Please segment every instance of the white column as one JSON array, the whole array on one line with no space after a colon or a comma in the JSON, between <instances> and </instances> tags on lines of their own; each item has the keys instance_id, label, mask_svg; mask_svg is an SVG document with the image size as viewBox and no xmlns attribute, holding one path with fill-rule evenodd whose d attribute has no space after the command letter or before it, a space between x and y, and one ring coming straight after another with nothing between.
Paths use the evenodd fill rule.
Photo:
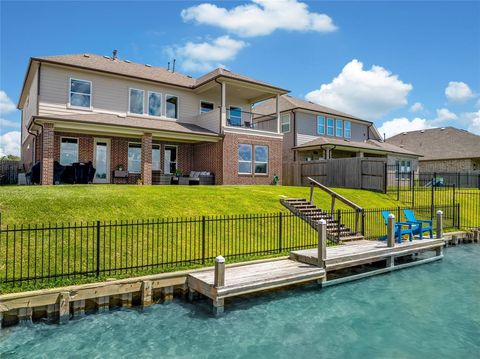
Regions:
<instances>
[{"instance_id":1,"label":"white column","mask_svg":"<svg viewBox=\"0 0 480 359\"><path fill-rule=\"evenodd\" d=\"M222 128L227 125L226 103L226 85L223 81L221 84L221 126Z\"/></svg>"},{"instance_id":2,"label":"white column","mask_svg":"<svg viewBox=\"0 0 480 359\"><path fill-rule=\"evenodd\" d=\"M277 125L277 133L281 133L281 129L280 112L280 103L279 105L280 100L280 96L281 95L277 94L276 99L276 107Z\"/></svg>"}]
</instances>

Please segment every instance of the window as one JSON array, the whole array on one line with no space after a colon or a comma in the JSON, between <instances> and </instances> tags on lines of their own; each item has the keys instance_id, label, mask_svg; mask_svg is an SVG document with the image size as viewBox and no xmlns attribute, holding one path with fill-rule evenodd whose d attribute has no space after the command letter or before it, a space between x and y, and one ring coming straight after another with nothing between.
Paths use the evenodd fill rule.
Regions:
<instances>
[{"instance_id":1,"label":"window","mask_svg":"<svg viewBox=\"0 0 480 359\"><path fill-rule=\"evenodd\" d=\"M164 173L167 174L176 174L178 168L177 165L177 146L173 146L167 145L164 150Z\"/></svg>"},{"instance_id":2,"label":"window","mask_svg":"<svg viewBox=\"0 0 480 359\"><path fill-rule=\"evenodd\" d=\"M255 174L267 174L268 172L268 146L262 145L256 145L255 148Z\"/></svg>"},{"instance_id":3,"label":"window","mask_svg":"<svg viewBox=\"0 0 480 359\"><path fill-rule=\"evenodd\" d=\"M334 119L332 118L327 118L327 135L332 136L334 135Z\"/></svg>"},{"instance_id":4,"label":"window","mask_svg":"<svg viewBox=\"0 0 480 359\"><path fill-rule=\"evenodd\" d=\"M229 121L228 125L233 126L241 126L242 122L242 110L240 107L230 106L229 115Z\"/></svg>"},{"instance_id":5,"label":"window","mask_svg":"<svg viewBox=\"0 0 480 359\"><path fill-rule=\"evenodd\" d=\"M142 90L130 88L129 97L129 111L130 113L139 114L143 114L144 112L144 91Z\"/></svg>"},{"instance_id":6,"label":"window","mask_svg":"<svg viewBox=\"0 0 480 359\"><path fill-rule=\"evenodd\" d=\"M317 116L317 134L325 135L325 117L323 116Z\"/></svg>"},{"instance_id":7,"label":"window","mask_svg":"<svg viewBox=\"0 0 480 359\"><path fill-rule=\"evenodd\" d=\"M343 137L343 121L340 119L336 119L336 137Z\"/></svg>"},{"instance_id":8,"label":"window","mask_svg":"<svg viewBox=\"0 0 480 359\"><path fill-rule=\"evenodd\" d=\"M290 114L286 113L288 114L282 114L281 117L281 131L282 133L286 133L290 132Z\"/></svg>"},{"instance_id":9,"label":"window","mask_svg":"<svg viewBox=\"0 0 480 359\"><path fill-rule=\"evenodd\" d=\"M141 144L139 143L129 143L128 146L128 171L134 173L140 173L141 171Z\"/></svg>"},{"instance_id":10,"label":"window","mask_svg":"<svg viewBox=\"0 0 480 359\"><path fill-rule=\"evenodd\" d=\"M239 144L238 147L238 173L243 174L251 174L252 172L252 145L248 144Z\"/></svg>"},{"instance_id":11,"label":"window","mask_svg":"<svg viewBox=\"0 0 480 359\"><path fill-rule=\"evenodd\" d=\"M91 81L80 80L71 78L70 81L70 106L89 108L91 107L91 95L92 85Z\"/></svg>"},{"instance_id":12,"label":"window","mask_svg":"<svg viewBox=\"0 0 480 359\"><path fill-rule=\"evenodd\" d=\"M201 101L200 106L200 113L206 113L212 111L214 108L214 104L210 102L205 101Z\"/></svg>"},{"instance_id":13,"label":"window","mask_svg":"<svg viewBox=\"0 0 480 359\"><path fill-rule=\"evenodd\" d=\"M344 137L347 138L351 138L351 122L349 121L344 121Z\"/></svg>"},{"instance_id":14,"label":"window","mask_svg":"<svg viewBox=\"0 0 480 359\"><path fill-rule=\"evenodd\" d=\"M166 95L166 117L171 118L177 119L178 117L178 97L176 96L170 95Z\"/></svg>"},{"instance_id":15,"label":"window","mask_svg":"<svg viewBox=\"0 0 480 359\"><path fill-rule=\"evenodd\" d=\"M396 174L395 178L398 179L399 175L401 179L408 179L410 175L411 170L411 161L407 160L397 160L395 161L396 169Z\"/></svg>"},{"instance_id":16,"label":"window","mask_svg":"<svg viewBox=\"0 0 480 359\"><path fill-rule=\"evenodd\" d=\"M152 170L157 171L161 170L160 169L160 145L156 144L153 144L152 147Z\"/></svg>"},{"instance_id":17,"label":"window","mask_svg":"<svg viewBox=\"0 0 480 359\"><path fill-rule=\"evenodd\" d=\"M161 94L156 92L149 92L148 95L148 114L151 116L161 116Z\"/></svg>"},{"instance_id":18,"label":"window","mask_svg":"<svg viewBox=\"0 0 480 359\"><path fill-rule=\"evenodd\" d=\"M70 165L73 163L78 162L78 138L70 138L62 137L60 145L60 164L65 166L66 165Z\"/></svg>"}]
</instances>

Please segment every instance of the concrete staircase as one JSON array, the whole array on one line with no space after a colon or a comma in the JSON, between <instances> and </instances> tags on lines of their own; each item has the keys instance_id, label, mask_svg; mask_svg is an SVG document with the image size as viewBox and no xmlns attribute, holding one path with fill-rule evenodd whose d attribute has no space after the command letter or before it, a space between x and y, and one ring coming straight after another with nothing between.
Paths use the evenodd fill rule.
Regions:
<instances>
[{"instance_id":1,"label":"concrete staircase","mask_svg":"<svg viewBox=\"0 0 480 359\"><path fill-rule=\"evenodd\" d=\"M327 222L327 235L329 239L335 242L346 242L365 239L360 233L356 233L351 229L347 227L342 223L339 223L331 214L319 208L303 198L287 198L280 200L281 204L287 208L293 213L303 219L315 229L317 229L318 223L322 219Z\"/></svg>"}]
</instances>

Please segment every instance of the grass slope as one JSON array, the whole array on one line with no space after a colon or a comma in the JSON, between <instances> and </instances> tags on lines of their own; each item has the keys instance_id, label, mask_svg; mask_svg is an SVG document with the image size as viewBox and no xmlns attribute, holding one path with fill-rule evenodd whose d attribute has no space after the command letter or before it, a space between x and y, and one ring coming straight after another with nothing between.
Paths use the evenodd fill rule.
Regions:
<instances>
[{"instance_id":1,"label":"grass slope","mask_svg":"<svg viewBox=\"0 0 480 359\"><path fill-rule=\"evenodd\" d=\"M64 186L30 186L26 187L10 186L0 188L0 209L2 216L2 224L25 224L103 220L138 219L173 217L188 217L192 216L267 213L277 212L285 209L279 202L281 196L309 198L309 187L268 186L147 186L125 185L66 185ZM364 208L398 206L397 202L387 195L363 190L337 189L335 190ZM316 188L315 193L315 202L320 208L330 209L330 196ZM345 208L337 200L338 208Z\"/></svg>"}]
</instances>

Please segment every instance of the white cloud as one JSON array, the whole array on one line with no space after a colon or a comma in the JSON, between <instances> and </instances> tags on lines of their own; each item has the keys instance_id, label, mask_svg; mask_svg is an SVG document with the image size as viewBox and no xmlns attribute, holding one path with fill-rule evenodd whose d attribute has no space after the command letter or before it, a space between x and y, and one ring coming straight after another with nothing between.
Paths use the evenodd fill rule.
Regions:
<instances>
[{"instance_id":1,"label":"white cloud","mask_svg":"<svg viewBox=\"0 0 480 359\"><path fill-rule=\"evenodd\" d=\"M445 122L446 122L457 119L459 117L454 113L445 108L441 108L436 110L437 116L433 121L432 119L432 124L439 125Z\"/></svg>"},{"instance_id":2,"label":"white cloud","mask_svg":"<svg viewBox=\"0 0 480 359\"><path fill-rule=\"evenodd\" d=\"M338 76L333 79L331 83L321 85L320 89L310 92L305 96L307 100L371 120L384 115L392 110L407 105L407 96L414 86L403 82L398 77L382 67L374 65L370 70L364 70L362 62L355 59L346 64Z\"/></svg>"},{"instance_id":3,"label":"white cloud","mask_svg":"<svg viewBox=\"0 0 480 359\"><path fill-rule=\"evenodd\" d=\"M18 131L13 131L0 135L0 157L8 155L13 155L20 156L20 141L21 133Z\"/></svg>"},{"instance_id":4,"label":"white cloud","mask_svg":"<svg viewBox=\"0 0 480 359\"><path fill-rule=\"evenodd\" d=\"M1 118L0 119L0 129L6 127L13 127L17 128L20 127L20 122L18 121L14 121Z\"/></svg>"},{"instance_id":5,"label":"white cloud","mask_svg":"<svg viewBox=\"0 0 480 359\"><path fill-rule=\"evenodd\" d=\"M480 110L479 110L475 112L462 113L460 116L460 121L466 125L468 131L469 131L478 135L480 135Z\"/></svg>"},{"instance_id":6,"label":"white cloud","mask_svg":"<svg viewBox=\"0 0 480 359\"><path fill-rule=\"evenodd\" d=\"M414 113L417 112L424 110L424 106L423 104L419 102L415 102L410 108L410 111Z\"/></svg>"},{"instance_id":7,"label":"white cloud","mask_svg":"<svg viewBox=\"0 0 480 359\"><path fill-rule=\"evenodd\" d=\"M459 82L451 81L445 90L445 94L448 100L454 102L464 102L470 99L475 96L468 85L463 82Z\"/></svg>"},{"instance_id":8,"label":"white cloud","mask_svg":"<svg viewBox=\"0 0 480 359\"><path fill-rule=\"evenodd\" d=\"M477 109L480 109L480 99L478 99L475 105L476 110Z\"/></svg>"},{"instance_id":9,"label":"white cloud","mask_svg":"<svg viewBox=\"0 0 480 359\"><path fill-rule=\"evenodd\" d=\"M412 131L421 130L433 127L427 119L417 118L410 120L407 118L403 117L401 118L397 118L384 122L381 127L378 128L379 133L383 136L384 133L387 139L388 138L400 133Z\"/></svg>"},{"instance_id":10,"label":"white cloud","mask_svg":"<svg viewBox=\"0 0 480 359\"><path fill-rule=\"evenodd\" d=\"M171 47L166 50L172 55L170 56L178 57L184 70L197 72L204 71L209 71L216 67L224 67L221 62L233 60L241 49L242 49L248 45L246 42L232 39L227 35L212 40L198 43L188 42L182 46Z\"/></svg>"},{"instance_id":11,"label":"white cloud","mask_svg":"<svg viewBox=\"0 0 480 359\"><path fill-rule=\"evenodd\" d=\"M4 114L12 112L16 109L16 106L4 91L0 90L0 114Z\"/></svg>"},{"instance_id":12,"label":"white cloud","mask_svg":"<svg viewBox=\"0 0 480 359\"><path fill-rule=\"evenodd\" d=\"M331 32L337 29L332 20L328 15L309 11L307 4L299 2L296 0L252 0L252 3L237 6L231 9L216 6L215 4L205 3L182 10L181 15L184 21L194 21L199 24L205 24L219 27L243 37L250 37L268 35L279 29L294 31L304 31Z\"/></svg>"}]
</instances>

